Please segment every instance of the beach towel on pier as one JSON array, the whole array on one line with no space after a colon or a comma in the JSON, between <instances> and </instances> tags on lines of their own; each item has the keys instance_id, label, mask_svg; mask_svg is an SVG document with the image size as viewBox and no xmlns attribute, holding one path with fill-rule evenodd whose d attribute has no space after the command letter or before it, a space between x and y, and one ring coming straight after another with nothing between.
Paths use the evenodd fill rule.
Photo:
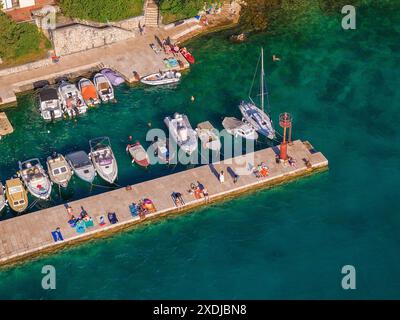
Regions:
<instances>
[{"instance_id":1,"label":"beach towel on pier","mask_svg":"<svg viewBox=\"0 0 400 320\"><path fill-rule=\"evenodd\" d=\"M111 224L114 224L118 222L118 220L115 212L110 213L112 212L108 213L108 219Z\"/></svg>"}]
</instances>

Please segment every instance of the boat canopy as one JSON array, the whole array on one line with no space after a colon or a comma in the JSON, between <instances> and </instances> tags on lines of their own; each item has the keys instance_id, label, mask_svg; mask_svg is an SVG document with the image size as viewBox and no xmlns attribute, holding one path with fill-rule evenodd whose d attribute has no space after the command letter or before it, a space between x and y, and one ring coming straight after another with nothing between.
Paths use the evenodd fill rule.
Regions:
<instances>
[{"instance_id":1,"label":"boat canopy","mask_svg":"<svg viewBox=\"0 0 400 320\"><path fill-rule=\"evenodd\" d=\"M97 93L96 89L94 85L93 85L90 84L83 87L82 88L82 95L85 100L93 99L97 99Z\"/></svg>"},{"instance_id":2,"label":"boat canopy","mask_svg":"<svg viewBox=\"0 0 400 320\"><path fill-rule=\"evenodd\" d=\"M231 130L236 129L242 126L243 124L243 122L239 120L234 117L225 117L222 123L223 127L226 129Z\"/></svg>"},{"instance_id":3,"label":"boat canopy","mask_svg":"<svg viewBox=\"0 0 400 320\"><path fill-rule=\"evenodd\" d=\"M58 100L58 96L57 91L55 88L47 88L42 90L41 90L39 94L40 100L43 101Z\"/></svg>"},{"instance_id":4,"label":"boat canopy","mask_svg":"<svg viewBox=\"0 0 400 320\"><path fill-rule=\"evenodd\" d=\"M206 122L199 123L197 127L198 129L203 130L213 130L214 128L210 122L208 121L204 121Z\"/></svg>"},{"instance_id":5,"label":"boat canopy","mask_svg":"<svg viewBox=\"0 0 400 320\"><path fill-rule=\"evenodd\" d=\"M91 165L91 163L89 159L87 154L83 151L78 151L67 155L68 160L71 161L72 164L74 168L78 168L83 167L90 165Z\"/></svg>"}]
</instances>

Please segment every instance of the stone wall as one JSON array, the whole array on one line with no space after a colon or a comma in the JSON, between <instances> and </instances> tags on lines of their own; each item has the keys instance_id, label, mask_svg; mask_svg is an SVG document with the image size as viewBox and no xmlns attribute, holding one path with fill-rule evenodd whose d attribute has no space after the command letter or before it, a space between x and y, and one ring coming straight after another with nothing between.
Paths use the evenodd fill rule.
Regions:
<instances>
[{"instance_id":1,"label":"stone wall","mask_svg":"<svg viewBox=\"0 0 400 320\"><path fill-rule=\"evenodd\" d=\"M53 30L52 34L55 52L60 56L87 50L125 40L130 38L135 37L135 33L127 30L111 26L96 27L82 24L73 24L75 25L66 26Z\"/></svg>"}]
</instances>

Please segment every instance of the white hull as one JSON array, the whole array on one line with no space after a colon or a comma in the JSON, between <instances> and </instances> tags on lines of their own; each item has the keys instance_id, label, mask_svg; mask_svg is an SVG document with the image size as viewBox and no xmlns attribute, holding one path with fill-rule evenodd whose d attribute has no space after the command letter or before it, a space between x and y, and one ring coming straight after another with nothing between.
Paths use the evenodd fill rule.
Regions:
<instances>
[{"instance_id":1,"label":"white hull","mask_svg":"<svg viewBox=\"0 0 400 320\"><path fill-rule=\"evenodd\" d=\"M81 179L87 182L91 183L93 182L96 175L96 172L94 167L87 154L83 151L79 151L66 155L66 158L70 166L75 174Z\"/></svg>"},{"instance_id":2,"label":"white hull","mask_svg":"<svg viewBox=\"0 0 400 320\"><path fill-rule=\"evenodd\" d=\"M86 113L88 107L87 106L80 92L75 85L67 82L62 82L60 85L58 90L64 112L68 114L69 117L73 117L82 114Z\"/></svg>"},{"instance_id":3,"label":"white hull","mask_svg":"<svg viewBox=\"0 0 400 320\"><path fill-rule=\"evenodd\" d=\"M168 71L164 73L161 73L163 74L157 73L151 74L142 78L140 81L144 84L150 85L154 86L159 85L171 84L179 82L181 78L181 74L178 72Z\"/></svg>"},{"instance_id":4,"label":"white hull","mask_svg":"<svg viewBox=\"0 0 400 320\"><path fill-rule=\"evenodd\" d=\"M6 204L5 193L5 192L4 188L1 182L0 183L0 213L4 208Z\"/></svg>"},{"instance_id":5,"label":"white hull","mask_svg":"<svg viewBox=\"0 0 400 320\"><path fill-rule=\"evenodd\" d=\"M103 75L103 74L99 73L94 76L94 83L101 100L104 102L108 102L114 100L114 90L112 85L108 78Z\"/></svg>"},{"instance_id":6,"label":"white hull","mask_svg":"<svg viewBox=\"0 0 400 320\"><path fill-rule=\"evenodd\" d=\"M83 90L86 86L94 86L94 85L89 79L83 78L78 82L78 88L83 98L83 95L84 97ZM85 99L84 98L85 103L89 106L95 106L100 104L101 102L100 98L98 96L95 98L93 98L93 101L89 101ZM97 91L96 92L97 94Z\"/></svg>"},{"instance_id":7,"label":"white hull","mask_svg":"<svg viewBox=\"0 0 400 320\"><path fill-rule=\"evenodd\" d=\"M244 119L252 126L253 126L256 131L263 135L272 140L276 137L275 131L272 125L272 121L268 115L252 103L247 103L243 102L238 106L242 114Z\"/></svg>"},{"instance_id":8,"label":"white hull","mask_svg":"<svg viewBox=\"0 0 400 320\"><path fill-rule=\"evenodd\" d=\"M104 180L112 184L114 183L117 178L118 174L118 168L116 160L110 147L104 147L91 152L89 155L96 171L99 176Z\"/></svg>"},{"instance_id":9,"label":"white hull","mask_svg":"<svg viewBox=\"0 0 400 320\"><path fill-rule=\"evenodd\" d=\"M29 192L35 197L46 201L50 197L52 188L52 184L43 168L39 162L29 168L25 168L22 166L29 162L34 160L30 160L21 164L20 165L20 172L21 178Z\"/></svg>"},{"instance_id":10,"label":"white hull","mask_svg":"<svg viewBox=\"0 0 400 320\"><path fill-rule=\"evenodd\" d=\"M169 129L170 134L173 139L182 150L189 155L195 151L198 147L197 134L192 128L188 119L186 115L182 115L175 113L174 118L168 117L164 118L164 122Z\"/></svg>"}]
</instances>

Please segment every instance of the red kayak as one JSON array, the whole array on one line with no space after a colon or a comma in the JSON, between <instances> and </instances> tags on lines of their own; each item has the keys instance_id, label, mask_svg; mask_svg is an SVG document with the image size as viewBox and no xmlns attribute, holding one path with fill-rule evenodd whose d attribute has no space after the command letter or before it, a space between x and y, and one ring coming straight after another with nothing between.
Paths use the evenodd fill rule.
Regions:
<instances>
[{"instance_id":1,"label":"red kayak","mask_svg":"<svg viewBox=\"0 0 400 320\"><path fill-rule=\"evenodd\" d=\"M180 52L190 64L194 64L195 60L192 54L184 47L180 49Z\"/></svg>"}]
</instances>

